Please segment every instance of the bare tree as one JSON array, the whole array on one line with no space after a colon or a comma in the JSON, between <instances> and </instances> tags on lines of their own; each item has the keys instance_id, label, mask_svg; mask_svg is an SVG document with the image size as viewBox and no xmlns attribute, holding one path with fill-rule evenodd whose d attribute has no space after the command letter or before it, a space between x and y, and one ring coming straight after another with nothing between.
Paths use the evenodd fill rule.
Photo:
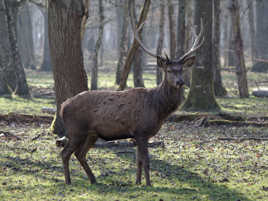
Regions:
<instances>
[{"instance_id":1,"label":"bare tree","mask_svg":"<svg viewBox=\"0 0 268 201\"><path fill-rule=\"evenodd\" d=\"M55 86L56 99L57 113L54 121L52 125L53 132L63 137L64 133L61 120L59 117L59 113L62 102L82 91L88 90L87 83L87 76L83 64L83 59L81 47L81 25L85 12L85 8L82 0L73 1L63 0L50 0L48 7L48 25L49 43L51 55L51 59L53 67L53 71Z\"/></svg>"},{"instance_id":2,"label":"bare tree","mask_svg":"<svg viewBox=\"0 0 268 201\"><path fill-rule=\"evenodd\" d=\"M98 39L97 39L95 48L93 58L93 64L91 72L91 90L96 90L98 87L98 62L99 52L102 45L103 35L104 23L104 15L103 4L103 0L99 0L98 2L99 2L98 6L99 12L99 22L98 35Z\"/></svg>"},{"instance_id":3,"label":"bare tree","mask_svg":"<svg viewBox=\"0 0 268 201\"><path fill-rule=\"evenodd\" d=\"M253 5L254 1L253 0L249 0L247 1L248 7L248 19L250 34L250 38L251 42L250 40L251 52L251 59L254 64L256 62L254 61L256 57L256 42L254 41L256 41L255 37L256 39L255 22L255 18L253 8L254 10Z\"/></svg>"},{"instance_id":4,"label":"bare tree","mask_svg":"<svg viewBox=\"0 0 268 201\"><path fill-rule=\"evenodd\" d=\"M18 45L19 51L22 61L23 67L26 68L36 69L35 61L33 39L33 30L32 23L31 8L30 4L26 2L21 8L16 21L17 21L17 27Z\"/></svg>"},{"instance_id":5,"label":"bare tree","mask_svg":"<svg viewBox=\"0 0 268 201\"><path fill-rule=\"evenodd\" d=\"M173 59L175 58L176 50L176 25L174 17L174 6L172 2L172 0L168 0L168 14L169 30L169 41L170 55L171 59Z\"/></svg>"},{"instance_id":6,"label":"bare tree","mask_svg":"<svg viewBox=\"0 0 268 201\"><path fill-rule=\"evenodd\" d=\"M116 74L116 84L119 84L120 82L120 77L123 65L126 59L127 53L127 39L128 21L128 3L129 2L125 1L123 3L122 1L123 7L123 16L118 16L118 21L120 21L122 20L122 26L118 26L119 32L118 30L119 38L119 53L117 65ZM121 6L119 10L122 10ZM119 22L117 23L120 24ZM117 12L119 12L118 10Z\"/></svg>"},{"instance_id":7,"label":"bare tree","mask_svg":"<svg viewBox=\"0 0 268 201\"><path fill-rule=\"evenodd\" d=\"M185 42L186 26L185 18L186 16L185 9L186 3L185 5L185 0L179 0L178 11L177 27L177 31L176 50L176 55L183 55L185 47L184 46Z\"/></svg>"},{"instance_id":8,"label":"bare tree","mask_svg":"<svg viewBox=\"0 0 268 201\"><path fill-rule=\"evenodd\" d=\"M22 64L21 58L18 49L17 37L16 20L18 13L19 7L23 4L14 0L0 0L0 28L1 26L0 33L0 94L9 94L13 93L20 96L29 97L30 95L28 87L24 70Z\"/></svg>"},{"instance_id":9,"label":"bare tree","mask_svg":"<svg viewBox=\"0 0 268 201\"><path fill-rule=\"evenodd\" d=\"M138 41L134 40L132 45L128 52L128 55L122 72L119 86L119 90L121 90L125 89L128 76L128 75L130 71L131 65L134 58L136 52L139 47ZM137 25L137 27L141 27L139 26L144 23L147 17L147 13L148 14L151 2L150 0L145 0ZM135 3L131 1L130 1L130 3ZM142 30L143 29L140 29L140 33Z\"/></svg>"},{"instance_id":10,"label":"bare tree","mask_svg":"<svg viewBox=\"0 0 268 201\"><path fill-rule=\"evenodd\" d=\"M176 55L183 55L184 53L185 45L186 24L185 19L186 15L185 10L185 0L179 0L178 3L179 3L178 8L177 26L177 30L176 45ZM186 83L189 82L188 76L189 72L188 68L185 73L184 71L184 79ZM180 97L182 98L181 102L185 99L184 96L184 88L181 88L180 93L181 93Z\"/></svg>"},{"instance_id":11,"label":"bare tree","mask_svg":"<svg viewBox=\"0 0 268 201\"><path fill-rule=\"evenodd\" d=\"M47 9L43 8L40 9L43 15L44 19L44 46L42 62L40 69L42 71L51 71L52 69L51 59L50 52L49 44L48 33L48 13Z\"/></svg>"},{"instance_id":12,"label":"bare tree","mask_svg":"<svg viewBox=\"0 0 268 201\"><path fill-rule=\"evenodd\" d=\"M249 96L247 80L247 73L245 65L244 52L243 42L241 34L240 23L240 11L239 7L238 0L230 0L229 4L229 8L231 13L232 19L233 41L232 39L235 49L235 54L236 58L235 59L236 73L238 84L239 94L240 98L248 98Z\"/></svg>"},{"instance_id":13,"label":"bare tree","mask_svg":"<svg viewBox=\"0 0 268 201\"><path fill-rule=\"evenodd\" d=\"M267 49L268 41L268 17L267 19L268 13L267 14L268 6L268 1L266 0L257 0L256 3L256 47L258 60L266 62L268 59L268 47Z\"/></svg>"},{"instance_id":14,"label":"bare tree","mask_svg":"<svg viewBox=\"0 0 268 201\"><path fill-rule=\"evenodd\" d=\"M216 96L224 96L228 93L227 92L223 85L222 80L221 73L220 54L219 48L220 48L220 4L220 0L214 0L213 3L214 7L213 18L213 52L212 50L213 56L212 54L213 61L212 66L213 64L214 74L214 91Z\"/></svg>"},{"instance_id":15,"label":"bare tree","mask_svg":"<svg viewBox=\"0 0 268 201\"><path fill-rule=\"evenodd\" d=\"M227 51L228 55L227 60L228 58L227 63L227 65L230 66L234 66L235 64L235 52L234 54L235 50L233 49L235 49L233 41L234 36L233 35L232 18L229 14L228 16L228 39L227 37L228 43L228 49Z\"/></svg>"},{"instance_id":16,"label":"bare tree","mask_svg":"<svg viewBox=\"0 0 268 201\"><path fill-rule=\"evenodd\" d=\"M164 32L165 16L165 5L162 1L160 4L160 12L159 29L159 36L157 44L157 55L161 55L162 53L163 46L164 40ZM156 83L157 85L161 83L162 79L163 79L162 70L158 68L156 68Z\"/></svg>"},{"instance_id":17,"label":"bare tree","mask_svg":"<svg viewBox=\"0 0 268 201\"><path fill-rule=\"evenodd\" d=\"M135 57L135 59L133 61L133 75L134 87L146 87L144 86L143 73L143 67L145 64L145 57L144 53L140 47L136 50ZM144 34L146 31L144 30L143 32L139 33L139 36L142 41L144 40ZM136 12L134 12L135 22L137 25L137 19L135 15ZM134 2L136 1L134 0L133 0Z\"/></svg>"},{"instance_id":18,"label":"bare tree","mask_svg":"<svg viewBox=\"0 0 268 201\"><path fill-rule=\"evenodd\" d=\"M204 23L204 34L205 40L203 45L197 53L197 66L192 69L192 75L190 91L187 98L182 107L182 109L186 110L201 111L215 111L220 110L220 108L216 101L214 93L213 78L212 53L212 17L213 1L201 1L197 0L195 3L195 24L197 24L200 30L200 19L203 19Z\"/></svg>"}]
</instances>

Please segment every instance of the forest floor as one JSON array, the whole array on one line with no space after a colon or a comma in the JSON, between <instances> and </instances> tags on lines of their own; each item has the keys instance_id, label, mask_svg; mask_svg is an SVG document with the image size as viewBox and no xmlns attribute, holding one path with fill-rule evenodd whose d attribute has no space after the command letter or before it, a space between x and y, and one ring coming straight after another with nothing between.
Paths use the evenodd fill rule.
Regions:
<instances>
[{"instance_id":1,"label":"forest floor","mask_svg":"<svg viewBox=\"0 0 268 201\"><path fill-rule=\"evenodd\" d=\"M144 178L141 185L135 185L136 168L135 159L135 146L119 146L124 143L132 144L128 141L121 141L113 146L97 146L89 151L87 158L99 184L91 185L75 157L71 157L70 164L72 185L65 185L60 154L61 149L55 146L55 141L57 137L50 134L48 120L52 119L52 114L44 114L44 108L54 108L54 99L52 75L33 71L28 73L28 80L34 98L26 100L18 97L0 97L0 200L54 200L129 201L175 201L179 200L186 201L194 200L205 201L268 201L268 114L268 103L267 98L261 98L251 97L247 99L236 98L235 79L232 74L226 73L224 79L229 92L229 97L216 99L222 108L222 112L217 114L207 113L187 113L178 111L165 123L158 134L150 140L152 144L150 150L152 187L146 187ZM268 79L266 74L251 74L249 78L249 84L251 91L254 86L254 80ZM101 88L112 88L111 79L104 74L106 82L101 84ZM153 76L147 75L145 82L149 87Z\"/></svg>"}]
</instances>

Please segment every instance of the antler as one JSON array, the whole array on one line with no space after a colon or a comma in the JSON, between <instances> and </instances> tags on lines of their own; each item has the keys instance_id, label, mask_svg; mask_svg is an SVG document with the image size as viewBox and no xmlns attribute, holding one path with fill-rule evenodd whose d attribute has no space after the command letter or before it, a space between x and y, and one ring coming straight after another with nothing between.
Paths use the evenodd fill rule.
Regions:
<instances>
[{"instance_id":1,"label":"antler","mask_svg":"<svg viewBox=\"0 0 268 201\"><path fill-rule=\"evenodd\" d=\"M135 27L136 25L135 26L134 15L134 1L130 0L129 1L129 6L128 4L129 9L130 17L131 26L133 31L135 40L139 43L140 47L148 54L153 57L160 58L158 57L162 58L161 56L156 54L152 52L147 48L144 45L139 37L139 32L143 27L144 23L140 24L140 25L137 30Z\"/></svg>"},{"instance_id":2,"label":"antler","mask_svg":"<svg viewBox=\"0 0 268 201\"><path fill-rule=\"evenodd\" d=\"M189 51L184 54L184 55L179 58L179 61L186 59L185 58L193 53L199 49L203 44L205 40L204 36L203 35L204 31L203 24L203 22L201 18L200 32L196 38L195 39L193 45Z\"/></svg>"}]
</instances>

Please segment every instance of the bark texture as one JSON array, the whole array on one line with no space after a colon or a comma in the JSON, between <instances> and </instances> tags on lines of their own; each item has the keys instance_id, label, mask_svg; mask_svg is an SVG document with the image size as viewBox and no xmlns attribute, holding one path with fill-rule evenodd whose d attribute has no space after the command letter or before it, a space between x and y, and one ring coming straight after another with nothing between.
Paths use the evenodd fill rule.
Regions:
<instances>
[{"instance_id":1,"label":"bark texture","mask_svg":"<svg viewBox=\"0 0 268 201\"><path fill-rule=\"evenodd\" d=\"M124 90L126 86L127 79L129 74L132 62L134 58L136 52L139 47L138 41L134 40L132 45L128 52L127 58L122 72L120 80L119 89L117 90ZM150 0L145 0L137 25L137 27L140 27L141 24L144 23L147 17L147 13L148 14L151 2ZM140 33L142 30L141 28Z\"/></svg>"},{"instance_id":2,"label":"bark texture","mask_svg":"<svg viewBox=\"0 0 268 201\"><path fill-rule=\"evenodd\" d=\"M16 20L18 12L20 5L17 1L13 0L1 0L0 3L0 63L0 94L14 94L25 97L30 97L29 91L24 70L22 64L20 55L18 49L17 37Z\"/></svg>"},{"instance_id":3,"label":"bark texture","mask_svg":"<svg viewBox=\"0 0 268 201\"><path fill-rule=\"evenodd\" d=\"M161 55L162 53L163 46L164 40L164 31L165 15L165 5L166 4L162 3L160 5L160 13L159 30L159 36L157 44L157 55ZM156 84L158 85L162 82L163 78L163 74L161 69L157 67L156 72Z\"/></svg>"},{"instance_id":4,"label":"bark texture","mask_svg":"<svg viewBox=\"0 0 268 201\"><path fill-rule=\"evenodd\" d=\"M144 51L140 48L139 47L136 51L135 55L135 59L133 61L133 75L134 87L146 87L144 86L143 75L143 67L145 64L145 58ZM143 43L144 39L145 40L144 33L147 31L143 30L142 34L140 31L139 36L139 37ZM135 22L137 25L137 18L135 13L134 11ZM136 0L132 0L134 1Z\"/></svg>"},{"instance_id":5,"label":"bark texture","mask_svg":"<svg viewBox=\"0 0 268 201\"><path fill-rule=\"evenodd\" d=\"M249 96L247 80L247 73L245 64L244 53L243 40L242 40L240 24L240 12L239 5L237 0L230 0L230 4L229 7L231 14L232 18L233 36L233 42L235 49L235 59L236 73L238 85L239 94L240 98L248 98Z\"/></svg>"},{"instance_id":6,"label":"bark texture","mask_svg":"<svg viewBox=\"0 0 268 201\"><path fill-rule=\"evenodd\" d=\"M212 55L212 10L213 6L212 1L208 1L202 2L204 1L195 0L195 24L197 24L200 30L200 19L203 19L204 25L204 33L205 41L203 45L197 52L197 60L196 67L193 67L190 91L186 100L181 109L187 110L196 111L215 111L220 110L220 108L216 101L214 93L213 82L213 76Z\"/></svg>"},{"instance_id":7,"label":"bark texture","mask_svg":"<svg viewBox=\"0 0 268 201\"><path fill-rule=\"evenodd\" d=\"M253 5L254 1L250 0L247 1L248 7L248 18L250 38L251 54L251 59L253 64L255 63L256 55L257 54L256 51L256 39L255 22L255 18L253 9L254 9Z\"/></svg>"},{"instance_id":8,"label":"bark texture","mask_svg":"<svg viewBox=\"0 0 268 201\"><path fill-rule=\"evenodd\" d=\"M256 3L256 39L257 55L258 59L267 60L268 60L268 50L267 46L268 42L268 18L268 1L266 0L257 0Z\"/></svg>"},{"instance_id":9,"label":"bark texture","mask_svg":"<svg viewBox=\"0 0 268 201\"><path fill-rule=\"evenodd\" d=\"M91 90L97 90L98 86L98 61L100 49L102 45L103 35L104 23L103 25L104 19L103 2L102 0L99 0L98 4L99 8L99 21L98 34L98 38L96 42L93 58L93 64L91 72Z\"/></svg>"},{"instance_id":10,"label":"bark texture","mask_svg":"<svg viewBox=\"0 0 268 201\"><path fill-rule=\"evenodd\" d=\"M43 58L42 63L40 69L42 71L51 71L52 69L51 59L50 52L49 44L48 33L48 15L47 10L42 10L42 12L44 19L44 43Z\"/></svg>"},{"instance_id":11,"label":"bark texture","mask_svg":"<svg viewBox=\"0 0 268 201\"><path fill-rule=\"evenodd\" d=\"M213 56L213 60L214 78L214 91L216 96L221 97L226 95L228 93L227 92L223 85L222 80L221 73L220 54L219 48L220 46L220 0L215 0L213 1L214 5L214 9L213 16L214 16L213 29L214 33L213 34L213 52L212 50Z\"/></svg>"},{"instance_id":12,"label":"bark texture","mask_svg":"<svg viewBox=\"0 0 268 201\"><path fill-rule=\"evenodd\" d=\"M22 61L23 67L26 68L36 69L35 62L34 51L33 38L33 34L32 19L30 11L30 7L29 3L25 3L23 7L20 10L17 20L17 27L18 45L19 51Z\"/></svg>"},{"instance_id":13,"label":"bark texture","mask_svg":"<svg viewBox=\"0 0 268 201\"><path fill-rule=\"evenodd\" d=\"M120 35L119 50L119 54L117 66L116 73L116 84L119 84L120 82L120 77L122 70L124 64L126 59L127 53L127 46L128 20L128 2L124 0L123 7L123 16L119 16L118 14L118 23L119 25L122 20L122 26L119 26L118 24L118 30L120 30L118 34ZM121 10L122 10L122 9L118 9ZM119 12L118 10L117 12Z\"/></svg>"},{"instance_id":14,"label":"bark texture","mask_svg":"<svg viewBox=\"0 0 268 201\"><path fill-rule=\"evenodd\" d=\"M54 121L52 125L52 132L62 136L65 134L62 126L62 122L59 117L59 113L62 102L71 97L83 91L88 90L87 83L87 76L83 64L83 59L81 47L81 25L84 12L84 8L82 0L75 1L61 0L50 0L48 10L48 31L49 41L55 86L56 99L57 113Z\"/></svg>"},{"instance_id":15,"label":"bark texture","mask_svg":"<svg viewBox=\"0 0 268 201\"><path fill-rule=\"evenodd\" d=\"M176 25L174 17L174 6L172 2L172 0L168 0L168 14L169 30L169 41L170 57L172 59L174 59L176 55Z\"/></svg>"}]
</instances>

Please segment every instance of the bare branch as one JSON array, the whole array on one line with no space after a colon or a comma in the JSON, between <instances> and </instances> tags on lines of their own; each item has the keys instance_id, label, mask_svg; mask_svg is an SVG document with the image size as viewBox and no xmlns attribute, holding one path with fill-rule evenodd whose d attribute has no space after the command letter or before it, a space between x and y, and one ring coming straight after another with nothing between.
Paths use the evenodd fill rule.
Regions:
<instances>
[{"instance_id":1,"label":"bare branch","mask_svg":"<svg viewBox=\"0 0 268 201\"><path fill-rule=\"evenodd\" d=\"M152 52L147 48L144 46L140 38L139 39L139 35L143 27L144 23L144 22L140 21L136 28L134 17L134 7L135 9L134 1L132 1L130 0L128 5L129 9L130 19L131 25L134 35L135 40L139 43L140 47L148 54L153 57L159 57L159 55L157 55Z\"/></svg>"}]
</instances>

